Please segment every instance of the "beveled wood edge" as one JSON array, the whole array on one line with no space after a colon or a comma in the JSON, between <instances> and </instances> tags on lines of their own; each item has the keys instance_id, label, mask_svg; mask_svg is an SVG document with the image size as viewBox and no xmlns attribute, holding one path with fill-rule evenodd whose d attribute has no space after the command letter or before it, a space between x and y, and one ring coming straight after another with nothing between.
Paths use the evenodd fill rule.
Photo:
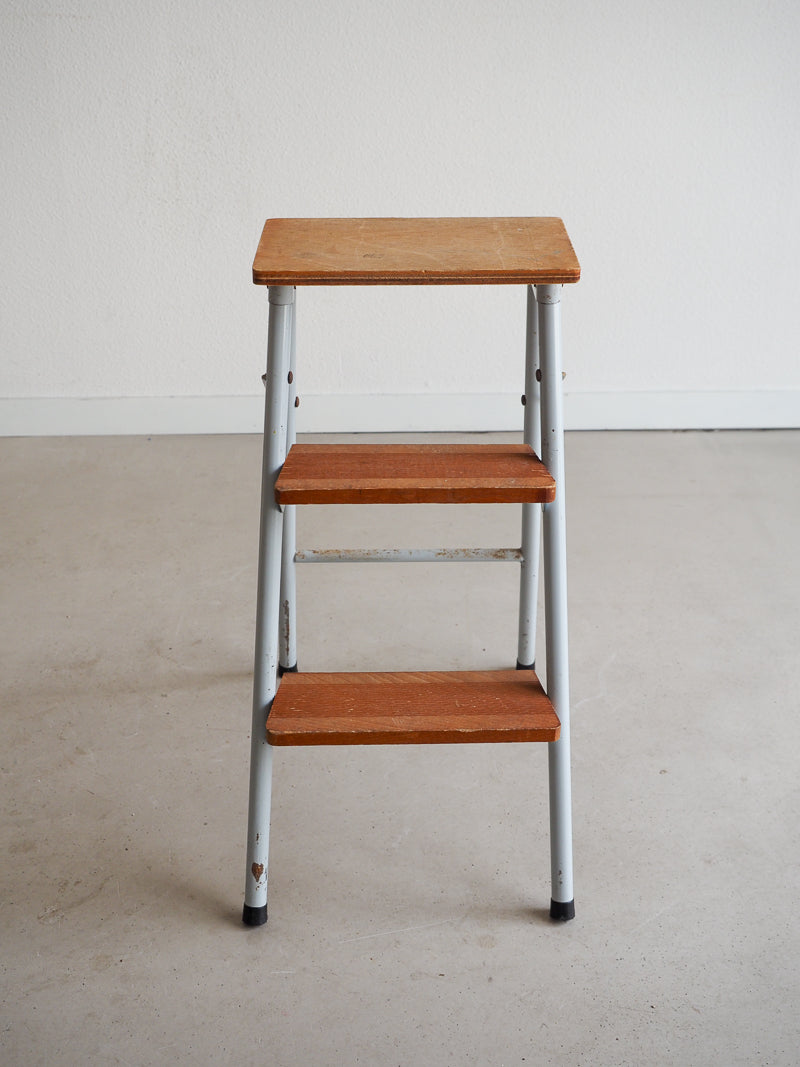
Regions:
<instances>
[{"instance_id":1,"label":"beveled wood edge","mask_svg":"<svg viewBox=\"0 0 800 1067\"><path fill-rule=\"evenodd\" d=\"M499 490L491 486L476 486L473 480L462 486L451 484L445 488L438 483L427 486L416 483L414 488L394 488L385 486L343 485L334 489L307 484L297 489L276 489L276 500L279 505L374 504L543 504L552 503L556 498L556 489L548 486L534 488L507 486Z\"/></svg>"},{"instance_id":2,"label":"beveled wood edge","mask_svg":"<svg viewBox=\"0 0 800 1067\"><path fill-rule=\"evenodd\" d=\"M560 739L560 724L551 729L493 731L487 730L476 733L449 731L432 731L427 734L423 731L407 731L390 734L376 731L373 736L360 731L331 733L325 732L288 735L277 733L273 736L267 727L267 741L273 747L315 747L374 746L442 744L496 744L500 743L517 744L523 743L534 744L549 743Z\"/></svg>"},{"instance_id":3,"label":"beveled wood edge","mask_svg":"<svg viewBox=\"0 0 800 1067\"><path fill-rule=\"evenodd\" d=\"M448 273L421 272L418 276L410 277L406 274L388 272L380 275L355 272L334 278L322 275L311 276L306 273L285 271L279 274L258 271L253 267L253 283L257 285L274 286L321 286L334 287L379 285L501 285L576 284L580 279L580 269L573 273L564 271L556 272L534 272L495 274L479 274L456 277Z\"/></svg>"}]
</instances>

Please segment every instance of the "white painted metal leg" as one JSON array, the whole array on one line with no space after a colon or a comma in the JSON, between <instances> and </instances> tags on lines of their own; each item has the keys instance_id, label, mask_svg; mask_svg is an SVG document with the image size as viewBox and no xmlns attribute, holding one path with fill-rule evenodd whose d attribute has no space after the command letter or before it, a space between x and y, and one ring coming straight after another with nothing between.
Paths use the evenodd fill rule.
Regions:
<instances>
[{"instance_id":1,"label":"white painted metal leg","mask_svg":"<svg viewBox=\"0 0 800 1067\"><path fill-rule=\"evenodd\" d=\"M274 485L286 454L288 397L294 291L292 287L270 287L268 349L262 478L252 727L246 881L243 921L249 925L260 925L267 921L267 878L271 797L272 748L266 741L266 718L277 689L283 515L275 500Z\"/></svg>"},{"instance_id":2,"label":"white painted metal leg","mask_svg":"<svg viewBox=\"0 0 800 1067\"><path fill-rule=\"evenodd\" d=\"M281 673L297 670L296 607L296 575L295 562L296 540L296 510L294 505L286 505L284 509L280 605L280 644L279 661ZM286 453L296 441L296 423L295 402L297 397L296 380L296 330L297 308L296 295L292 308L291 349L288 400Z\"/></svg>"},{"instance_id":3,"label":"white painted metal leg","mask_svg":"<svg viewBox=\"0 0 800 1067\"><path fill-rule=\"evenodd\" d=\"M533 669L535 665L541 517L541 504L522 504L522 558L520 578L519 631L517 662L517 669ZM536 295L533 286L527 286L527 293L525 394L524 421L524 442L532 447L538 456L540 448L539 386L537 380L537 372L539 364L538 347L538 317Z\"/></svg>"},{"instance_id":4,"label":"white painted metal leg","mask_svg":"<svg viewBox=\"0 0 800 1067\"><path fill-rule=\"evenodd\" d=\"M549 774L552 896L550 914L555 919L571 919L574 915L574 892L573 887L568 650L566 528L561 347L560 286L540 285L537 290L541 379L541 407L542 459L556 481L556 500L543 508L547 691L561 722L561 739L548 745Z\"/></svg>"}]
</instances>

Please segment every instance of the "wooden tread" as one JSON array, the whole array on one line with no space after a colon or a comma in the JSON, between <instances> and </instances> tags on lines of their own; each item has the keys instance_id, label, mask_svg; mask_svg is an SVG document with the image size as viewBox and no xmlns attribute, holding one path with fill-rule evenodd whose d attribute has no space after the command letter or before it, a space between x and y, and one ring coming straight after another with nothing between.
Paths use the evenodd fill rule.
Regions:
<instances>
[{"instance_id":1,"label":"wooden tread","mask_svg":"<svg viewBox=\"0 0 800 1067\"><path fill-rule=\"evenodd\" d=\"M547 503L555 500L556 482L529 446L512 444L428 445L334 445L300 444L292 447L276 483L276 498L279 504L400 503Z\"/></svg>"},{"instance_id":2,"label":"wooden tread","mask_svg":"<svg viewBox=\"0 0 800 1067\"><path fill-rule=\"evenodd\" d=\"M534 671L506 670L502 671L366 673L287 673L282 679L267 721L267 740L274 746L519 742L547 742L559 739L560 722Z\"/></svg>"},{"instance_id":3,"label":"wooden tread","mask_svg":"<svg viewBox=\"0 0 800 1067\"><path fill-rule=\"evenodd\" d=\"M271 219L266 222L253 265L253 279L256 284L273 285L420 284L553 284L578 282L581 269L563 223L558 217L506 218L451 218Z\"/></svg>"}]
</instances>

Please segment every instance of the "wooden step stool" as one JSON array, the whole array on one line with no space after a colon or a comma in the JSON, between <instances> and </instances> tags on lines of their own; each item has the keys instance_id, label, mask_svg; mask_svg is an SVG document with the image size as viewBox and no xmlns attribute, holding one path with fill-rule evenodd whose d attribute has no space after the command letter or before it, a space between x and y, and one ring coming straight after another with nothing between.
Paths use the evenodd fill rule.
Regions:
<instances>
[{"instance_id":1,"label":"wooden step stool","mask_svg":"<svg viewBox=\"0 0 800 1067\"><path fill-rule=\"evenodd\" d=\"M459 742L549 742L552 918L565 920L574 917L572 858L565 517L560 324L560 286L579 280L580 267L560 218L443 218L439 219L273 219L266 222L253 265L254 283L269 286L269 313L246 883L243 922L259 926L267 921L267 878L273 746L288 745L450 743ZM522 445L295 445L295 289L296 285L518 284L527 286L527 310L524 441ZM358 673L298 673L295 640L295 563L317 558L344 560L514 559L521 565L517 670L446 672ZM521 549L369 550L336 553L295 551L295 504L450 503L519 502L522 506ZM540 509L543 516L547 693L534 672Z\"/></svg>"}]
</instances>

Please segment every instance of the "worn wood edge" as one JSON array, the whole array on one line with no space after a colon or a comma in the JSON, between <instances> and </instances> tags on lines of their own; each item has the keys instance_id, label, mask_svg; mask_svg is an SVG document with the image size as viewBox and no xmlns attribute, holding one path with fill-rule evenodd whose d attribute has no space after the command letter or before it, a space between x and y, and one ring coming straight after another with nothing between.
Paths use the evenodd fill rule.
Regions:
<instances>
[{"instance_id":1,"label":"worn wood edge","mask_svg":"<svg viewBox=\"0 0 800 1067\"><path fill-rule=\"evenodd\" d=\"M552 730L518 730L467 732L460 733L456 731L417 732L411 731L390 734L376 730L373 736L365 732L327 732L295 734L290 735L278 733L274 735L267 728L267 741L274 747L327 747L429 744L452 744L549 743L560 739L560 725Z\"/></svg>"},{"instance_id":2,"label":"worn wood edge","mask_svg":"<svg viewBox=\"0 0 800 1067\"><path fill-rule=\"evenodd\" d=\"M580 268L573 272L531 271L502 274L453 275L449 273L422 272L418 275L410 276L404 272L366 275L360 272L346 273L333 278L323 274L309 274L304 272L288 271L276 274L259 271L253 267L253 283L257 285L276 286L333 286L374 285L486 285L575 284L580 280Z\"/></svg>"},{"instance_id":3,"label":"worn wood edge","mask_svg":"<svg viewBox=\"0 0 800 1067\"><path fill-rule=\"evenodd\" d=\"M549 743L560 739L560 722L555 725L505 728L488 727L472 730L430 726L414 727L410 725L402 729L388 730L376 724L374 728L326 729L320 725L317 729L292 731L291 727L280 727L272 731L267 720L266 739L273 747L333 747L347 745L445 744Z\"/></svg>"},{"instance_id":4,"label":"worn wood edge","mask_svg":"<svg viewBox=\"0 0 800 1067\"><path fill-rule=\"evenodd\" d=\"M347 504L440 504L477 503L483 504L500 503L518 504L531 503L552 503L556 496L555 488L547 487L504 487L501 491L491 487L476 486L471 480L464 486L416 486L412 488L397 488L358 486L345 486L336 489L316 488L312 485L297 489L276 488L276 500L280 505Z\"/></svg>"}]
</instances>

